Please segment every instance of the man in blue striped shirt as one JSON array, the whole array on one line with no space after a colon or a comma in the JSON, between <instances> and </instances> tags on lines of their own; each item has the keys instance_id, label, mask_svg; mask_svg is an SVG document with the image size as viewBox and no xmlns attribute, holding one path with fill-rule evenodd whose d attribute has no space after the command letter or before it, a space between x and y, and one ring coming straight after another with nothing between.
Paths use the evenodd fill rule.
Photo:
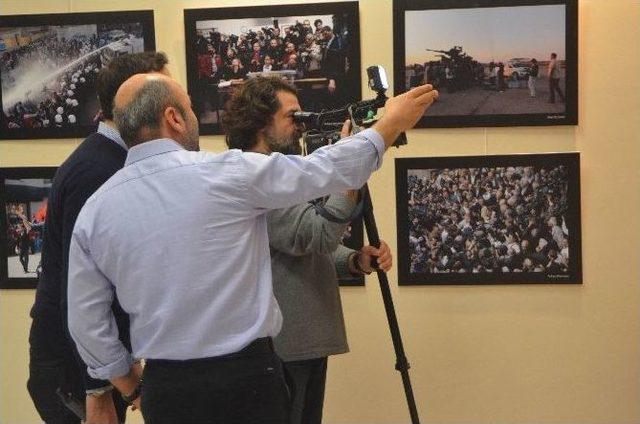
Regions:
<instances>
[{"instance_id":1,"label":"man in blue striped shirt","mask_svg":"<svg viewBox=\"0 0 640 424\"><path fill-rule=\"evenodd\" d=\"M280 363L269 340L281 329L282 317L272 289L269 246L265 213L269 210L295 205L318 197L360 187L381 164L383 154L403 130L411 128L438 95L430 86L419 87L388 101L385 116L372 128L305 157L232 151L216 154L199 152L198 124L187 94L172 78L142 73L123 83L115 99L115 121L129 149L125 165L88 200L77 219L72 239L69 269L69 329L92 377L110 380L134 405L140 407L140 368L132 358L146 358L142 411L146 423L286 423L288 400ZM272 79L260 79L255 84L273 84L277 88L262 95L272 97L272 109L256 119L264 119L265 125L253 138L256 143L266 143L276 110L285 113L293 126L293 113L300 109L293 89ZM109 306L115 294L129 316L133 356L119 342Z\"/></svg>"}]
</instances>

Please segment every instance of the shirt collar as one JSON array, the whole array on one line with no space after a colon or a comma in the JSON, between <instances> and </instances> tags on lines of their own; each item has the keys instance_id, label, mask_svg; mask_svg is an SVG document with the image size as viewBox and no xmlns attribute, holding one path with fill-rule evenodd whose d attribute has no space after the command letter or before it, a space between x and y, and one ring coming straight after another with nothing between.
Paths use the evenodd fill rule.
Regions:
<instances>
[{"instance_id":1,"label":"shirt collar","mask_svg":"<svg viewBox=\"0 0 640 424\"><path fill-rule=\"evenodd\" d=\"M185 150L182 146L172 139L163 138L165 139L157 139L142 143L138 145L134 146L129 149L125 163L126 166L153 156L162 154L174 151Z\"/></svg>"},{"instance_id":2,"label":"shirt collar","mask_svg":"<svg viewBox=\"0 0 640 424\"><path fill-rule=\"evenodd\" d=\"M126 151L128 151L128 147L124 141L121 137L120 133L114 128L101 121L98 126L97 133L101 134L117 144L121 147Z\"/></svg>"}]
</instances>

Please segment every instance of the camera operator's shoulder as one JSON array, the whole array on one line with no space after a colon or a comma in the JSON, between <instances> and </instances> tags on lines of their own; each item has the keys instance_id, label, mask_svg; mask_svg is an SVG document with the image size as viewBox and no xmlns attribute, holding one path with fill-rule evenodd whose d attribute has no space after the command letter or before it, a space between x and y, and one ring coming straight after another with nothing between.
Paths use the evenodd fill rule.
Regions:
<instances>
[{"instance_id":1,"label":"camera operator's shoulder","mask_svg":"<svg viewBox=\"0 0 640 424\"><path fill-rule=\"evenodd\" d=\"M241 159L242 153L239 149L231 149L221 152L208 152L204 151L196 152L191 152L194 156L194 161L202 163L232 163L237 162Z\"/></svg>"}]
</instances>

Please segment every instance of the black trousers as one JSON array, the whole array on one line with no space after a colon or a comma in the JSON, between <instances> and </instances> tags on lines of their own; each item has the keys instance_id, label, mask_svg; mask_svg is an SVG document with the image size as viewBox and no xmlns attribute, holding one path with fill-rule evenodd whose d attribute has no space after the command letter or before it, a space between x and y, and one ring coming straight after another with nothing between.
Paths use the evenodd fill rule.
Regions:
<instances>
[{"instance_id":1,"label":"black trousers","mask_svg":"<svg viewBox=\"0 0 640 424\"><path fill-rule=\"evenodd\" d=\"M29 250L28 248L26 249L22 249L20 250L19 259L24 271L24 273L28 273L29 255Z\"/></svg>"},{"instance_id":2,"label":"black trousers","mask_svg":"<svg viewBox=\"0 0 640 424\"><path fill-rule=\"evenodd\" d=\"M287 424L289 412L289 393L285 381L281 362L273 350L271 339L264 338L257 340L241 351L233 354L217 357L182 361L160 360L147 360L143 375L143 384L141 404L142 413L146 424Z\"/></svg>"},{"instance_id":3,"label":"black trousers","mask_svg":"<svg viewBox=\"0 0 640 424\"><path fill-rule=\"evenodd\" d=\"M284 366L293 390L293 397L290 420L290 424L321 424L322 420L324 398L327 367L327 357L298 361L284 362Z\"/></svg>"},{"instance_id":4,"label":"black trousers","mask_svg":"<svg viewBox=\"0 0 640 424\"><path fill-rule=\"evenodd\" d=\"M64 405L56 393L58 388L64 393L72 396L84 405L85 397L83 370L70 349L67 340L62 331L62 327L56 319L34 319L29 335L30 349L29 377L27 387L35 407L43 421L47 424L80 424L80 419L68 409ZM125 423L127 405L114 389L113 394L115 407L120 422Z\"/></svg>"}]
</instances>

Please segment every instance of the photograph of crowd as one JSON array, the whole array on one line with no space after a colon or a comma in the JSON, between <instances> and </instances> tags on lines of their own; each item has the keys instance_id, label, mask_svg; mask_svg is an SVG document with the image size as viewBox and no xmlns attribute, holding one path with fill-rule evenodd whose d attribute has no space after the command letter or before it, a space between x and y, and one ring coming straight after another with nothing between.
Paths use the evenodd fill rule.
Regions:
<instances>
[{"instance_id":1,"label":"photograph of crowd","mask_svg":"<svg viewBox=\"0 0 640 424\"><path fill-rule=\"evenodd\" d=\"M574 123L577 84L575 59L577 40L569 36L574 30L571 18L575 15L577 7L568 7L573 1L542 1L535 4L510 6L497 7L496 1L472 2L430 2L414 0L405 0L408 9L417 8L421 10L407 10L397 5L396 17L404 31L395 31L396 45L401 51L396 53L396 90L405 91L420 84L429 83L439 90L440 96L437 102L425 112L422 124L426 126L498 125L561 124Z\"/></svg>"},{"instance_id":2,"label":"photograph of crowd","mask_svg":"<svg viewBox=\"0 0 640 424\"><path fill-rule=\"evenodd\" d=\"M82 24L60 25L58 21L58 14L39 25L17 26L8 26L0 20L0 70L2 113L2 138L21 138L38 135L47 137L80 136L88 134L98 124L100 108L95 87L98 73L114 57L143 51L154 43L148 39L149 23L140 20L134 21L136 12L132 12L126 19L113 20L113 16L102 21L98 15ZM150 16L152 21L152 12L141 12Z\"/></svg>"},{"instance_id":3,"label":"photograph of crowd","mask_svg":"<svg viewBox=\"0 0 640 424\"><path fill-rule=\"evenodd\" d=\"M434 158L416 167L416 160L397 160L396 164L401 170L397 178L403 178L403 194L398 196L398 209L399 247L403 249L399 257L402 280L464 284L469 283L532 282L575 282L580 261L579 237L579 205L578 154L528 155L520 158L505 156L458 158L458 165L455 158Z\"/></svg>"},{"instance_id":4,"label":"photograph of crowd","mask_svg":"<svg viewBox=\"0 0 640 424\"><path fill-rule=\"evenodd\" d=\"M53 174L56 168L36 168L37 178L26 178L0 177L0 198L2 202L2 210L0 214L2 225L2 234L4 258L2 263L0 276L2 287L21 288L33 288L40 275L41 269L41 255L48 200ZM29 168L24 168L18 171L27 176ZM17 286L11 286L11 280L18 282ZM38 177L47 174L47 179ZM1 173L6 174L6 168Z\"/></svg>"},{"instance_id":5,"label":"photograph of crowd","mask_svg":"<svg viewBox=\"0 0 640 424\"><path fill-rule=\"evenodd\" d=\"M302 110L313 111L335 108L358 99L360 94L360 68L357 2L217 9L185 10L185 28L187 38L188 85L201 126L201 133L220 133L219 121L226 103L236 88L248 78L264 75L279 76L291 82L297 89Z\"/></svg>"}]
</instances>

